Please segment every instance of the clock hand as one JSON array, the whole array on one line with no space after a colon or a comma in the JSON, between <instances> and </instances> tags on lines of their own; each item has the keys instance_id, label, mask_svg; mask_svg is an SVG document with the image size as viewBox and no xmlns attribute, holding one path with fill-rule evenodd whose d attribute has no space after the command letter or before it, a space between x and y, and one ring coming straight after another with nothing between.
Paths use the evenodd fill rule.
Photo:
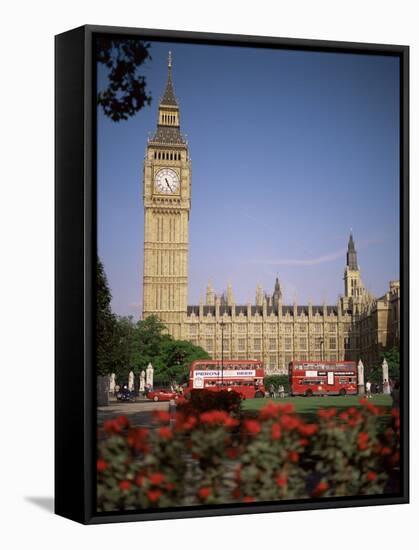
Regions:
<instances>
[{"instance_id":1,"label":"clock hand","mask_svg":"<svg viewBox=\"0 0 419 550\"><path fill-rule=\"evenodd\" d=\"M171 187L166 177L165 180L168 187L170 190L171 191L173 192Z\"/></svg>"}]
</instances>

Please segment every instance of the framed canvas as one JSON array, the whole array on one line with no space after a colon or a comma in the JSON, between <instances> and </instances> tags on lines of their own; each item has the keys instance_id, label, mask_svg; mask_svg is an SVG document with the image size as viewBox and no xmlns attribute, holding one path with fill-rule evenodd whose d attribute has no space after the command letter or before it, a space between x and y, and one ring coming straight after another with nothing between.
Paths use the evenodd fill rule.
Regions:
<instances>
[{"instance_id":1,"label":"framed canvas","mask_svg":"<svg viewBox=\"0 0 419 550\"><path fill-rule=\"evenodd\" d=\"M86 524L401 503L408 503L409 316L408 243L409 47L143 29L85 26L56 36L56 320L55 447L56 513Z\"/></svg>"}]
</instances>

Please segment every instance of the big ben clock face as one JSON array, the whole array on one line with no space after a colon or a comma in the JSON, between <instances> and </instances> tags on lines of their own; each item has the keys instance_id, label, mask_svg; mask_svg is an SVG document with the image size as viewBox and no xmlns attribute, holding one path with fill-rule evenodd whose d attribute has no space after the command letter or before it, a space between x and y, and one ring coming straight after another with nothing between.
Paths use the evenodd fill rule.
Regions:
<instances>
[{"instance_id":1,"label":"big ben clock face","mask_svg":"<svg viewBox=\"0 0 419 550\"><path fill-rule=\"evenodd\" d=\"M167 168L163 168L156 173L155 178L155 187L158 192L166 194L172 194L177 192L179 188L179 178L177 173L173 169Z\"/></svg>"}]
</instances>

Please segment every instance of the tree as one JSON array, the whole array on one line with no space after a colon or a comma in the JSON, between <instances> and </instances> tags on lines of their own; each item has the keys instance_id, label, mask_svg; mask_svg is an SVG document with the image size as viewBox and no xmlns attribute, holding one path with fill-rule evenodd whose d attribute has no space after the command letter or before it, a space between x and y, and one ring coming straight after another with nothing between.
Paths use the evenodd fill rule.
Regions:
<instances>
[{"instance_id":1,"label":"tree","mask_svg":"<svg viewBox=\"0 0 419 550\"><path fill-rule=\"evenodd\" d=\"M157 316L152 315L140 321L136 324L131 343L131 362L134 373L138 374L147 367L150 362L154 365L156 358L160 355L163 342L171 338L166 333L166 326L159 320Z\"/></svg>"},{"instance_id":2,"label":"tree","mask_svg":"<svg viewBox=\"0 0 419 550\"><path fill-rule=\"evenodd\" d=\"M399 348L395 346L387 352L383 352L381 356L381 363L385 358L389 368L389 376L390 380L400 380L400 355Z\"/></svg>"},{"instance_id":3,"label":"tree","mask_svg":"<svg viewBox=\"0 0 419 550\"><path fill-rule=\"evenodd\" d=\"M96 371L99 376L104 376L113 372L113 361L115 340L116 322L110 306L112 297L108 284L107 279L102 262L97 257L96 268Z\"/></svg>"},{"instance_id":4,"label":"tree","mask_svg":"<svg viewBox=\"0 0 419 550\"><path fill-rule=\"evenodd\" d=\"M385 358L389 368L389 380L400 380L400 356L398 347L394 347L387 351L381 353L379 363L370 367L366 372L367 377L371 382L380 384L383 382L382 363Z\"/></svg>"},{"instance_id":5,"label":"tree","mask_svg":"<svg viewBox=\"0 0 419 550\"><path fill-rule=\"evenodd\" d=\"M157 383L164 383L175 381L182 384L188 381L190 364L195 360L202 359L209 359L210 357L204 349L195 345L188 341L174 340L170 338L162 343L161 350L156 362L154 375Z\"/></svg>"},{"instance_id":6,"label":"tree","mask_svg":"<svg viewBox=\"0 0 419 550\"><path fill-rule=\"evenodd\" d=\"M119 317L115 317L115 326L114 330L110 361L114 372L119 383L123 383L127 382L130 370L133 370L133 364L132 353L134 341L135 325L131 316L127 317L117 316Z\"/></svg>"},{"instance_id":7,"label":"tree","mask_svg":"<svg viewBox=\"0 0 419 550\"><path fill-rule=\"evenodd\" d=\"M96 61L108 68L107 79L107 87L98 91L97 102L102 108L105 115L115 122L125 120L134 115L146 105L151 104L151 96L147 95L145 77L140 75L138 69L147 59L151 59L149 52L150 44L136 39L118 39L105 36L97 38L96 47Z\"/></svg>"}]
</instances>

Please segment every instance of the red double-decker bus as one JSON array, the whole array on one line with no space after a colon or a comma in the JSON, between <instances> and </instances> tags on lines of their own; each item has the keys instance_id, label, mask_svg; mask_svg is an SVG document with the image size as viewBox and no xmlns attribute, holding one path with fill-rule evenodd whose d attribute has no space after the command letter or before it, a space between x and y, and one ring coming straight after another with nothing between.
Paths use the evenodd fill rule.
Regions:
<instances>
[{"instance_id":1,"label":"red double-decker bus","mask_svg":"<svg viewBox=\"0 0 419 550\"><path fill-rule=\"evenodd\" d=\"M241 394L243 398L265 397L263 362L255 360L224 360L223 362L219 360L197 360L192 363L190 368L189 383L188 389L204 389L214 391L229 390L233 390Z\"/></svg>"},{"instance_id":2,"label":"red double-decker bus","mask_svg":"<svg viewBox=\"0 0 419 550\"><path fill-rule=\"evenodd\" d=\"M303 395L307 396L320 395L357 395L357 370L356 363L348 361L330 362L293 361L289 365L289 378L290 392L292 396Z\"/></svg>"}]
</instances>

